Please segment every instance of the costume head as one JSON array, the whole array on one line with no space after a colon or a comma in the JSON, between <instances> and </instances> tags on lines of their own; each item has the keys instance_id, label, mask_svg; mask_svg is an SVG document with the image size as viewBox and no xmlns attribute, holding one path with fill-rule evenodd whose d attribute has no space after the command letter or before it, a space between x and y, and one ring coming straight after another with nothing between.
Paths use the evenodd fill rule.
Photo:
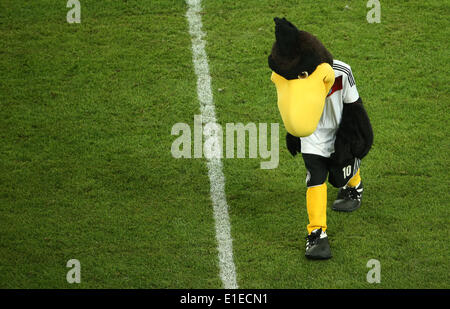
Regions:
<instances>
[{"instance_id":1,"label":"costume head","mask_svg":"<svg viewBox=\"0 0 450 309\"><path fill-rule=\"evenodd\" d=\"M326 97L334 82L333 59L330 53L316 37L305 31L298 30L295 26L285 19L274 18L276 39L269 57L269 67L273 70L271 79L276 85L278 100L278 107L286 130L291 134L298 137L304 137L314 133L323 111Z\"/></svg>"}]
</instances>

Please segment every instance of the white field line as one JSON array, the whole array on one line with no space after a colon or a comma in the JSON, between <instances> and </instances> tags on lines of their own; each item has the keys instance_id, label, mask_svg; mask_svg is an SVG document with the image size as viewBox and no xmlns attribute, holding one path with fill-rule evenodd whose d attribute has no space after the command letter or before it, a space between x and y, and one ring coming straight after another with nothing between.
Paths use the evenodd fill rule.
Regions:
<instances>
[{"instance_id":1,"label":"white field line","mask_svg":"<svg viewBox=\"0 0 450 309\"><path fill-rule=\"evenodd\" d=\"M221 280L225 289L234 289L238 288L236 277L236 271L233 259L233 252L232 245L231 230L225 191L225 178L222 169L222 163L220 157L207 158L207 165L210 182L210 191L214 214L216 235L218 246L218 255ZM191 36L192 42L193 63L197 79L197 91L201 114L203 123L216 123L215 109L211 87L211 77L209 71L208 61L203 38L206 34L202 31L201 10L201 0L186 0L188 7L186 15L189 25L189 32ZM208 132L204 132L205 141L212 138L218 140L218 134L215 129Z\"/></svg>"}]
</instances>

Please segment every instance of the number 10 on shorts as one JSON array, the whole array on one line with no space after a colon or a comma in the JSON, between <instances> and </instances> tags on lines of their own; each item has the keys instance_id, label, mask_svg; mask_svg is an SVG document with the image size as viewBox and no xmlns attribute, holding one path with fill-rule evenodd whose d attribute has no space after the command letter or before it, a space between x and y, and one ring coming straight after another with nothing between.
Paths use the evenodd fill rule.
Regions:
<instances>
[{"instance_id":1,"label":"number 10 on shorts","mask_svg":"<svg viewBox=\"0 0 450 309\"><path fill-rule=\"evenodd\" d=\"M345 167L342 169L344 178L346 178L350 176L351 174L351 165L347 165L349 166Z\"/></svg>"}]
</instances>

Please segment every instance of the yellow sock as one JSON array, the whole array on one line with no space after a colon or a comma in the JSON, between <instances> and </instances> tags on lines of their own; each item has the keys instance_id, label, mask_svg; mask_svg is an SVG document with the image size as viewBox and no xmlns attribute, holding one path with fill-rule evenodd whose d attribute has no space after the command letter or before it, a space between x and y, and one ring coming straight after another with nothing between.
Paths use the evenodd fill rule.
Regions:
<instances>
[{"instance_id":1,"label":"yellow sock","mask_svg":"<svg viewBox=\"0 0 450 309\"><path fill-rule=\"evenodd\" d=\"M327 187L325 182L321 185L307 188L306 200L307 204L307 209L309 220L309 224L307 225L308 235L315 229L322 228L323 231L325 231L327 227L326 222L326 217L327 195Z\"/></svg>"},{"instance_id":2,"label":"yellow sock","mask_svg":"<svg viewBox=\"0 0 450 309\"><path fill-rule=\"evenodd\" d=\"M351 178L347 184L347 186L352 187L357 187L361 181L360 173L360 169L358 169L357 173Z\"/></svg>"}]
</instances>

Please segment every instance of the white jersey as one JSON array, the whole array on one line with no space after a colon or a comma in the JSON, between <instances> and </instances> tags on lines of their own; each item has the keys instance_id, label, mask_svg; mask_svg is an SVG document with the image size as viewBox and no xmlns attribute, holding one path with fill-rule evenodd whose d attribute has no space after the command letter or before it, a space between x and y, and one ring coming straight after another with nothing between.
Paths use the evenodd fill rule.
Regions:
<instances>
[{"instance_id":1,"label":"white jersey","mask_svg":"<svg viewBox=\"0 0 450 309\"><path fill-rule=\"evenodd\" d=\"M342 118L343 104L353 103L358 100L359 96L350 66L345 63L338 60L333 60L333 67L335 74L335 81L326 99L323 112L320 120L316 129L311 135L301 138L301 149L302 153L314 154L329 158L334 151L334 144L338 127Z\"/></svg>"}]
</instances>

